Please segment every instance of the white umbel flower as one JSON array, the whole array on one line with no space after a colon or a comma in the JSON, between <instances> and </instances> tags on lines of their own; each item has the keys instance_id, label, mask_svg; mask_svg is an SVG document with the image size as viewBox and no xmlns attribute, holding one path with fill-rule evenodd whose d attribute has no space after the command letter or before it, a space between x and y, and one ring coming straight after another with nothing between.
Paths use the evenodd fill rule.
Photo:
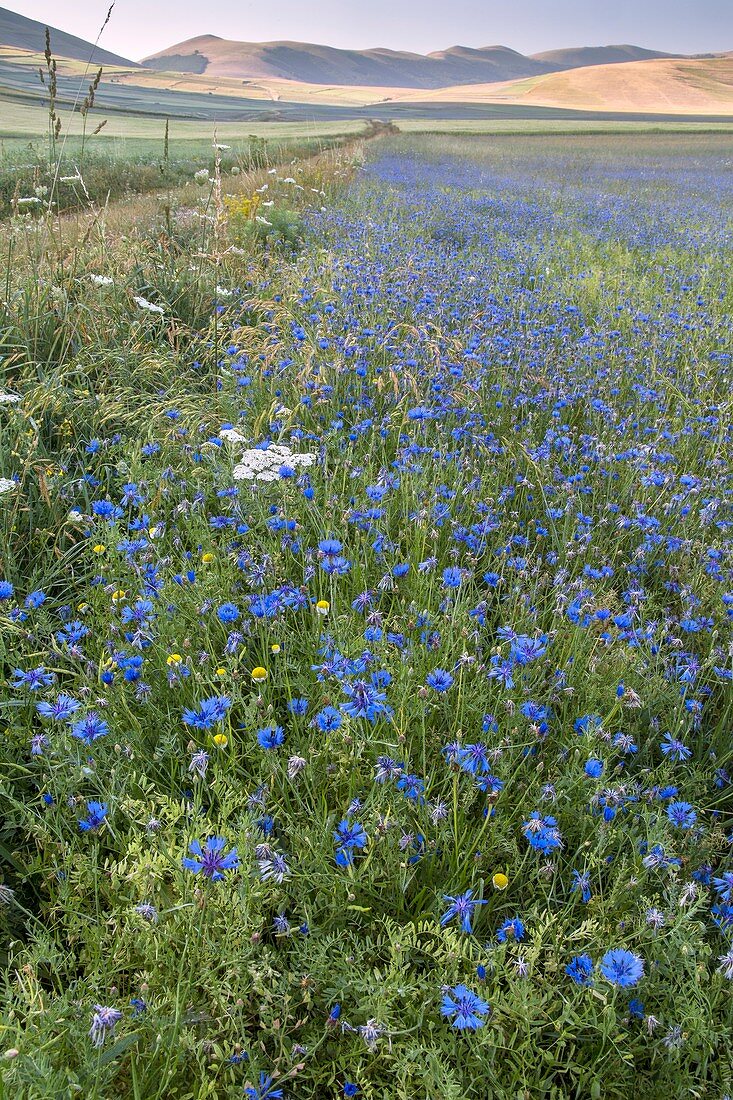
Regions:
<instances>
[{"instance_id":1,"label":"white umbel flower","mask_svg":"<svg viewBox=\"0 0 733 1100\"><path fill-rule=\"evenodd\" d=\"M318 460L314 453L297 453L283 445L270 445L267 449L253 448L244 451L233 471L234 481L252 480L272 482L280 480L280 471L283 466L295 469L309 467ZM235 444L244 442L243 437L233 429L224 429L218 434L227 442Z\"/></svg>"},{"instance_id":2,"label":"white umbel flower","mask_svg":"<svg viewBox=\"0 0 733 1100\"><path fill-rule=\"evenodd\" d=\"M140 309L153 313L161 315L164 313L163 308L149 301L141 296L134 296L133 300Z\"/></svg>"}]
</instances>

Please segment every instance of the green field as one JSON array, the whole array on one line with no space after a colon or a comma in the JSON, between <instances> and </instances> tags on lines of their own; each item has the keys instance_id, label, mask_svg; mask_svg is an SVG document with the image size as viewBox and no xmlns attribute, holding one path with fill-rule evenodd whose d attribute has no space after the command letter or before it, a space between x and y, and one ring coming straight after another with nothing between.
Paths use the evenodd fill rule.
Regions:
<instances>
[{"instance_id":1,"label":"green field","mask_svg":"<svg viewBox=\"0 0 733 1100\"><path fill-rule=\"evenodd\" d=\"M733 1095L733 573L732 138L730 133L628 133L393 135L220 178L179 156L188 187L57 217L47 204L0 226L0 807L0 1099L16 1100L722 1100ZM93 161L101 179L126 181L130 158Z\"/></svg>"},{"instance_id":2,"label":"green field","mask_svg":"<svg viewBox=\"0 0 733 1100\"><path fill-rule=\"evenodd\" d=\"M210 143L215 131L222 142L243 141L251 134L264 138L327 137L358 133L364 129L364 120L268 122L255 120L243 122L214 122L210 120L170 119L170 139L178 143ZM161 142L165 132L165 118L111 113L102 132L94 140L95 145L116 142L122 151L134 155L145 147L138 143ZM48 111L43 107L0 99L0 140L5 148L33 143L48 133ZM62 120L62 137L80 138L83 128L83 119L79 113L61 108L58 112ZM99 112L90 118L87 127L88 134L106 117Z\"/></svg>"}]
</instances>

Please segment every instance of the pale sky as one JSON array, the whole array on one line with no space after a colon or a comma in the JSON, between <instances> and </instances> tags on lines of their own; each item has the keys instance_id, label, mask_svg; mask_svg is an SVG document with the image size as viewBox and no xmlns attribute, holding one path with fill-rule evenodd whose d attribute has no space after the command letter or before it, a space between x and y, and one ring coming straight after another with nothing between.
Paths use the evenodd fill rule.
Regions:
<instances>
[{"instance_id":1,"label":"pale sky","mask_svg":"<svg viewBox=\"0 0 733 1100\"><path fill-rule=\"evenodd\" d=\"M293 0L206 0L202 3L185 0L118 0L99 45L135 60L194 36L212 33L224 38L252 41L288 39L361 49L380 46L423 53L455 45L480 46L503 44L528 54L558 47L629 43L663 51L688 53L733 51L733 0L450 0ZM95 40L111 0L3 0L13 10L91 41Z\"/></svg>"}]
</instances>

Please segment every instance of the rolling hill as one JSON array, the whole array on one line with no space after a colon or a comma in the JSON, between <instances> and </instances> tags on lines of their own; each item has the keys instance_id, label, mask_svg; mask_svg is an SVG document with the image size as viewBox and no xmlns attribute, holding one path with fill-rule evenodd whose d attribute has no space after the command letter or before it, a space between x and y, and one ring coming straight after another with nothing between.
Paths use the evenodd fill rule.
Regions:
<instances>
[{"instance_id":1,"label":"rolling hill","mask_svg":"<svg viewBox=\"0 0 733 1100\"><path fill-rule=\"evenodd\" d=\"M679 56L625 44L596 47L585 47L558 49L539 53L532 55L534 59L551 65L555 71L599 65L606 65L669 58Z\"/></svg>"},{"instance_id":2,"label":"rolling hill","mask_svg":"<svg viewBox=\"0 0 733 1100\"><path fill-rule=\"evenodd\" d=\"M454 85L491 83L537 76L568 68L597 64L609 64L670 56L632 46L593 47L558 51L529 57L503 46L476 48L456 46L426 55L384 49L346 50L309 43L289 42L254 43L230 41L207 34L175 45L142 61L145 67L217 77L248 79L275 79L309 83L353 86L432 89Z\"/></svg>"},{"instance_id":3,"label":"rolling hill","mask_svg":"<svg viewBox=\"0 0 733 1100\"><path fill-rule=\"evenodd\" d=\"M642 111L648 114L707 115L733 115L733 55L708 59L667 59L585 67L545 75L535 78L498 84L456 86L432 91L429 98L432 104L461 103L501 104L620 114ZM420 97L414 93L407 96L403 93L395 98L399 103L416 102Z\"/></svg>"},{"instance_id":4,"label":"rolling hill","mask_svg":"<svg viewBox=\"0 0 733 1100\"><path fill-rule=\"evenodd\" d=\"M4 8L0 7L0 44L15 47L25 52L40 53L44 52L46 24L31 19ZM86 62L91 61L92 66L109 65L134 67L135 63L95 46L91 43L53 27L50 27L51 44L54 55Z\"/></svg>"},{"instance_id":5,"label":"rolling hill","mask_svg":"<svg viewBox=\"0 0 733 1100\"><path fill-rule=\"evenodd\" d=\"M345 121L361 118L402 119L636 118L733 119L733 53L693 58L676 57L628 45L555 50L529 57L502 46L475 48L456 46L427 55L385 49L349 50L298 42L242 43L207 35L171 47L138 65L60 30L51 29L52 50L58 61L57 103L75 111L88 82L88 69L101 65L104 71L95 102L95 113L224 122ZM0 104L5 112L23 105L44 107L48 91L38 78L38 69L44 67L45 25L0 7Z\"/></svg>"}]
</instances>

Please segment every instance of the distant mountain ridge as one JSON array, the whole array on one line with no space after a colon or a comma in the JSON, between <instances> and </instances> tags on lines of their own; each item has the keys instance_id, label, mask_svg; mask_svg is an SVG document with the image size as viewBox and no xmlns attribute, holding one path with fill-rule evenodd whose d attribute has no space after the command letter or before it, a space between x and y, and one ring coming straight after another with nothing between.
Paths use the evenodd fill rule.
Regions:
<instances>
[{"instance_id":1,"label":"distant mountain ridge","mask_svg":"<svg viewBox=\"0 0 733 1100\"><path fill-rule=\"evenodd\" d=\"M425 55L382 48L363 50L346 50L317 44L285 41L257 43L231 41L212 35L202 35L174 45L143 60L142 65L153 69L250 80L263 79L289 80L313 84L432 89L457 85L492 83L538 76L554 72L593 65L668 58L677 56L630 45L574 48L527 56L502 45L477 48L457 46Z\"/></svg>"},{"instance_id":2,"label":"distant mountain ridge","mask_svg":"<svg viewBox=\"0 0 733 1100\"><path fill-rule=\"evenodd\" d=\"M47 24L29 18L4 8L0 7L0 45L12 46L29 52L42 53L45 48L45 36ZM84 61L91 61L91 66L110 65L129 67L135 67L136 63L110 52L95 46L91 43L51 26L50 31L51 47L55 56Z\"/></svg>"}]
</instances>

